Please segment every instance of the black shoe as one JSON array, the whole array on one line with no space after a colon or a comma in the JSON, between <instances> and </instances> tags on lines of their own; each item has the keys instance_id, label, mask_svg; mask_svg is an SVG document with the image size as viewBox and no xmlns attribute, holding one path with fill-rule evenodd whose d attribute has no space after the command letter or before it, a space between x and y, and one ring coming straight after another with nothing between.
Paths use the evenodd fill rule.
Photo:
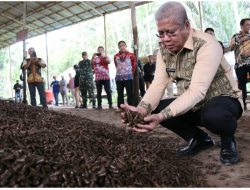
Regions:
<instances>
[{"instance_id":1,"label":"black shoe","mask_svg":"<svg viewBox=\"0 0 250 190\"><path fill-rule=\"evenodd\" d=\"M80 105L80 108L85 109L89 108L87 107L87 103L84 103Z\"/></svg>"},{"instance_id":2,"label":"black shoe","mask_svg":"<svg viewBox=\"0 0 250 190\"><path fill-rule=\"evenodd\" d=\"M195 137L191 139L188 145L182 148L177 149L177 155L184 156L191 155L195 155L201 151L209 148L213 146L214 146L214 142L211 137L207 136L205 139L201 139L195 138Z\"/></svg>"},{"instance_id":3,"label":"black shoe","mask_svg":"<svg viewBox=\"0 0 250 190\"><path fill-rule=\"evenodd\" d=\"M234 138L222 138L221 143L222 141L221 146L220 159L223 164L227 165L231 165L239 162L239 157L236 148L236 144Z\"/></svg>"},{"instance_id":4,"label":"black shoe","mask_svg":"<svg viewBox=\"0 0 250 190\"><path fill-rule=\"evenodd\" d=\"M102 109L102 106L98 106L97 109L100 110Z\"/></svg>"},{"instance_id":5,"label":"black shoe","mask_svg":"<svg viewBox=\"0 0 250 190\"><path fill-rule=\"evenodd\" d=\"M92 102L92 108L95 109L96 109L96 101L94 99Z\"/></svg>"},{"instance_id":6,"label":"black shoe","mask_svg":"<svg viewBox=\"0 0 250 190\"><path fill-rule=\"evenodd\" d=\"M109 105L109 109L114 109L112 105Z\"/></svg>"}]
</instances>

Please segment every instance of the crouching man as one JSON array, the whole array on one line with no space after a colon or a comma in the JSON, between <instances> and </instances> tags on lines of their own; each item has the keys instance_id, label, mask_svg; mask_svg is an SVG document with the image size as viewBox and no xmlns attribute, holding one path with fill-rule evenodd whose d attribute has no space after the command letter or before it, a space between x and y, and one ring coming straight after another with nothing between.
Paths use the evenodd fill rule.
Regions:
<instances>
[{"instance_id":1,"label":"crouching man","mask_svg":"<svg viewBox=\"0 0 250 190\"><path fill-rule=\"evenodd\" d=\"M158 31L157 35L162 43L157 56L156 70L154 79L142 100L137 107L130 106L126 104L120 106L126 111L130 110L138 112L144 115L147 124L138 124L132 128L137 132L146 132L155 129L159 124L171 130L188 142L187 146L177 150L177 154L184 156L189 155L194 155L213 146L214 142L210 136L198 126L202 126L213 133L219 135L221 139L221 145L220 158L221 162L227 165L233 164L239 161L234 135L237 127L237 121L241 116L243 111L242 106L241 92L238 88L233 76L232 69L223 56L222 48L218 42L210 35L191 28L185 8L181 3L175 2L167 2L160 7L155 16ZM181 95L176 98L160 100L164 93L166 86L172 79L176 80L178 93ZM121 116L125 123L124 111Z\"/></svg>"}]
</instances>

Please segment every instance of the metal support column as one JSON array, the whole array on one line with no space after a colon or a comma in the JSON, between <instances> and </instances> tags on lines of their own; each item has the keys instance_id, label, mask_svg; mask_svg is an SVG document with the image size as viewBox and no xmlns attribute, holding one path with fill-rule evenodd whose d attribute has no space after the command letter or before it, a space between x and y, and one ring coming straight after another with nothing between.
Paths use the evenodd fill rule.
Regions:
<instances>
[{"instance_id":1,"label":"metal support column","mask_svg":"<svg viewBox=\"0 0 250 190\"><path fill-rule=\"evenodd\" d=\"M49 91L49 83L50 85L49 80L49 66L48 53L48 47L47 36L47 32L45 32L46 44L46 56L47 70L47 88Z\"/></svg>"},{"instance_id":2,"label":"metal support column","mask_svg":"<svg viewBox=\"0 0 250 190\"><path fill-rule=\"evenodd\" d=\"M200 27L202 28L200 28L203 32L203 26L202 15L201 2L202 1L198 1L199 13L200 23Z\"/></svg>"},{"instance_id":3,"label":"metal support column","mask_svg":"<svg viewBox=\"0 0 250 190\"><path fill-rule=\"evenodd\" d=\"M105 14L103 15L104 19L104 35L105 39L104 37L105 41L105 54L107 57L107 37L106 24L106 15Z\"/></svg>"},{"instance_id":4,"label":"metal support column","mask_svg":"<svg viewBox=\"0 0 250 190\"><path fill-rule=\"evenodd\" d=\"M131 9L131 19L132 23L133 39L134 45L133 43L134 53L136 57L136 62L138 59L138 34L136 20L136 14L135 3L133 2L130 3ZM134 106L137 106L139 102L139 76L137 64L139 63L136 63L136 70L134 76L133 88Z\"/></svg>"},{"instance_id":5,"label":"metal support column","mask_svg":"<svg viewBox=\"0 0 250 190\"><path fill-rule=\"evenodd\" d=\"M11 99L13 96L13 90L12 77L12 68L11 59L10 46L8 47L9 53L9 62L10 70L9 74L10 72L9 76L10 84L11 92L10 90L11 94Z\"/></svg>"},{"instance_id":6,"label":"metal support column","mask_svg":"<svg viewBox=\"0 0 250 190\"><path fill-rule=\"evenodd\" d=\"M23 77L23 103L27 104L28 103L27 101L27 97L26 90L27 92L26 88L27 90L26 77L26 70L24 69L22 69ZM27 7L26 2L23 2L23 29L24 31L27 27L26 26L26 15ZM23 40L23 61L25 60L27 55L26 54L26 46L25 37Z\"/></svg>"}]
</instances>

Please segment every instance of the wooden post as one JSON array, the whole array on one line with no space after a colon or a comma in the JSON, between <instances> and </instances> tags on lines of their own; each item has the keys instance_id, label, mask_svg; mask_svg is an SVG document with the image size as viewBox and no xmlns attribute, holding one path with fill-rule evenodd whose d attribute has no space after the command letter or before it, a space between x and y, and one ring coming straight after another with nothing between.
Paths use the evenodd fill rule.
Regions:
<instances>
[{"instance_id":1,"label":"wooden post","mask_svg":"<svg viewBox=\"0 0 250 190\"><path fill-rule=\"evenodd\" d=\"M145 4L146 19L147 24L146 22L148 36L149 42L149 54L153 54L152 43L151 32L151 28L150 30L151 25L149 17L149 12L148 14L149 11L148 10L149 4L147 4L146 6Z\"/></svg>"},{"instance_id":2,"label":"wooden post","mask_svg":"<svg viewBox=\"0 0 250 190\"><path fill-rule=\"evenodd\" d=\"M106 15L105 14L103 15L104 19L104 30L105 44L105 54L107 57L107 37L106 24Z\"/></svg>"},{"instance_id":3,"label":"wooden post","mask_svg":"<svg viewBox=\"0 0 250 190\"><path fill-rule=\"evenodd\" d=\"M133 2L130 3L131 9L131 19L132 23L133 39L134 45L133 43L134 52L136 59L136 61L138 60L138 34L136 22L136 14L135 3ZM134 106L137 106L139 102L139 76L137 64L137 61L136 64L136 70L134 75L133 86L133 91L134 103L133 101Z\"/></svg>"},{"instance_id":4,"label":"wooden post","mask_svg":"<svg viewBox=\"0 0 250 190\"><path fill-rule=\"evenodd\" d=\"M27 90L26 77L26 70L24 69L22 69L23 79L23 103L28 104L27 99L27 95L26 88ZM27 29L26 28L26 12L27 8L26 6L26 2L23 2L23 30ZM23 62L26 58L26 46L25 37L23 40Z\"/></svg>"},{"instance_id":5,"label":"wooden post","mask_svg":"<svg viewBox=\"0 0 250 190\"><path fill-rule=\"evenodd\" d=\"M49 80L49 66L48 53L48 47L47 36L47 32L45 32L46 44L46 56L47 70L47 88L49 91L49 83L50 85Z\"/></svg>"},{"instance_id":6,"label":"wooden post","mask_svg":"<svg viewBox=\"0 0 250 190\"><path fill-rule=\"evenodd\" d=\"M9 51L9 62L10 70L9 75L10 79L9 77L10 81L11 87L10 86L11 90L10 93L11 91L11 99L13 96L13 90L12 77L12 71L11 58L10 47L10 45L8 49Z\"/></svg>"}]
</instances>

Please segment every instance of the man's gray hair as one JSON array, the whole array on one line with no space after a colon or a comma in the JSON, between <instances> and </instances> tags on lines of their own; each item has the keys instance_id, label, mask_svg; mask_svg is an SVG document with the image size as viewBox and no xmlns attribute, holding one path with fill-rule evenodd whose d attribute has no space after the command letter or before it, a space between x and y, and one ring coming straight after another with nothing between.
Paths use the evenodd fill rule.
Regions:
<instances>
[{"instance_id":1,"label":"man's gray hair","mask_svg":"<svg viewBox=\"0 0 250 190\"><path fill-rule=\"evenodd\" d=\"M184 25L185 21L188 20L187 14L185 8L181 3L174 1L171 1L164 3L158 10L155 15L155 19L156 21L160 21L166 19L171 19L178 22L180 25Z\"/></svg>"}]
</instances>

